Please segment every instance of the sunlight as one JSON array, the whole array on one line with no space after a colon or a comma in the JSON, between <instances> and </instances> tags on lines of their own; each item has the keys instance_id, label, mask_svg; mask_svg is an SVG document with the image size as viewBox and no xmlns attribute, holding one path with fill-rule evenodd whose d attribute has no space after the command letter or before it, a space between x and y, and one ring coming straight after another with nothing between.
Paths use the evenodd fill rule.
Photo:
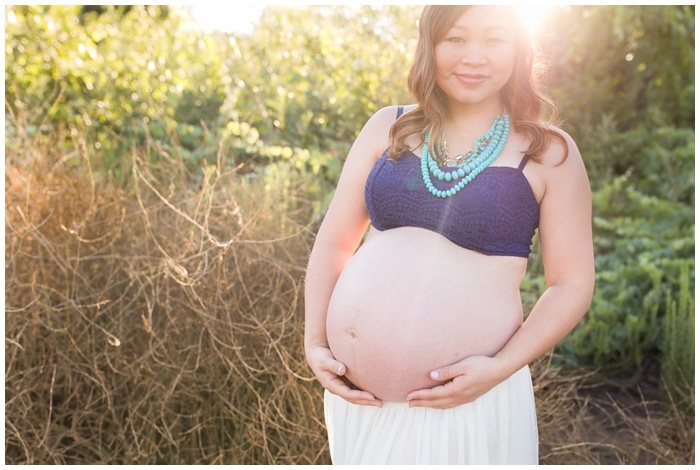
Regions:
<instances>
[{"instance_id":1,"label":"sunlight","mask_svg":"<svg viewBox=\"0 0 700 470\"><path fill-rule=\"evenodd\" d=\"M269 5L263 4L257 4L231 5L228 7L219 5L204 3L195 3L190 6L192 14L194 18L205 32L210 33L214 31L220 31L226 33L250 33L259 21L263 9Z\"/></svg>"},{"instance_id":2,"label":"sunlight","mask_svg":"<svg viewBox=\"0 0 700 470\"><path fill-rule=\"evenodd\" d=\"M529 28L532 35L536 35L537 34L543 20L552 8L552 5L518 5L517 8L519 13L524 19Z\"/></svg>"}]
</instances>

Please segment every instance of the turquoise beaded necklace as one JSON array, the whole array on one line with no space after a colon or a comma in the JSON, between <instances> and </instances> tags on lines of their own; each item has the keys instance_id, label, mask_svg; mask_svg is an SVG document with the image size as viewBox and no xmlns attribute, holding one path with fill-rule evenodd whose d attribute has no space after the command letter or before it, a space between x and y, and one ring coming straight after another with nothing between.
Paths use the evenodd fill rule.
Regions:
<instances>
[{"instance_id":1,"label":"turquoise beaded necklace","mask_svg":"<svg viewBox=\"0 0 700 470\"><path fill-rule=\"evenodd\" d=\"M421 170L424 183L429 192L437 197L444 198L454 196L495 160L501 152L506 142L510 130L509 117L506 113L498 115L487 132L476 140L473 153L467 161L453 170L444 171L439 167L436 156L432 155L429 148L429 131L425 136L421 157ZM435 187L431 180L431 175L440 181L457 181L450 189L440 190Z\"/></svg>"}]
</instances>

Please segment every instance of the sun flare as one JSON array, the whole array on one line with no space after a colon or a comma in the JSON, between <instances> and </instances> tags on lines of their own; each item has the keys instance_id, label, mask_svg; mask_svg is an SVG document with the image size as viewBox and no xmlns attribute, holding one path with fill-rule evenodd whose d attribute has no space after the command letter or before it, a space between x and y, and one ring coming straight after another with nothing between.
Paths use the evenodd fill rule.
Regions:
<instances>
[{"instance_id":1,"label":"sun flare","mask_svg":"<svg viewBox=\"0 0 700 470\"><path fill-rule=\"evenodd\" d=\"M533 35L537 34L544 18L546 17L552 8L552 5L518 5L517 8L519 13L524 19L530 30Z\"/></svg>"}]
</instances>

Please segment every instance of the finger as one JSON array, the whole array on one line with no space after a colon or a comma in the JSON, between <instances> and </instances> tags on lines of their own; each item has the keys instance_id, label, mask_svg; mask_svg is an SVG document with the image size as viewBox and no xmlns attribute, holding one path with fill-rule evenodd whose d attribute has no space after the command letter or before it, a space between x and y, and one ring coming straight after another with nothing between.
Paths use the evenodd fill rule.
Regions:
<instances>
[{"instance_id":1,"label":"finger","mask_svg":"<svg viewBox=\"0 0 700 470\"><path fill-rule=\"evenodd\" d=\"M375 397L371 393L364 391L354 390L350 390L350 392L345 400L355 404L362 405L366 405L382 407L383 405L383 401Z\"/></svg>"},{"instance_id":2,"label":"finger","mask_svg":"<svg viewBox=\"0 0 700 470\"><path fill-rule=\"evenodd\" d=\"M445 409L476 401L482 394L478 394L470 393L469 394L459 395L453 394L442 396L414 398L415 399L408 401L409 407L425 407Z\"/></svg>"},{"instance_id":3,"label":"finger","mask_svg":"<svg viewBox=\"0 0 700 470\"><path fill-rule=\"evenodd\" d=\"M415 400L434 400L444 398L452 395L454 391L454 385L452 381L447 383L430 388L413 391L407 395L407 399L409 402Z\"/></svg>"},{"instance_id":4,"label":"finger","mask_svg":"<svg viewBox=\"0 0 700 470\"><path fill-rule=\"evenodd\" d=\"M437 387L415 391L410 393L407 398L409 407L427 407L443 409L453 407L463 403L456 394L457 390L452 381Z\"/></svg>"},{"instance_id":5,"label":"finger","mask_svg":"<svg viewBox=\"0 0 700 470\"><path fill-rule=\"evenodd\" d=\"M455 400L448 398L441 398L439 399L415 399L408 402L410 408L420 407L424 407L440 409L445 409L454 407L460 405L461 403Z\"/></svg>"},{"instance_id":6,"label":"finger","mask_svg":"<svg viewBox=\"0 0 700 470\"><path fill-rule=\"evenodd\" d=\"M384 403L369 392L362 390L358 390L350 388L343 382L339 379L333 381L332 386L327 388L329 392L339 396L348 402L360 405L369 405L381 407Z\"/></svg>"},{"instance_id":7,"label":"finger","mask_svg":"<svg viewBox=\"0 0 700 470\"><path fill-rule=\"evenodd\" d=\"M333 358L328 358L323 362L323 367L334 374L341 376L345 374L348 368L341 362Z\"/></svg>"},{"instance_id":8,"label":"finger","mask_svg":"<svg viewBox=\"0 0 700 470\"><path fill-rule=\"evenodd\" d=\"M439 381L446 381L454 378L460 374L451 366L446 366L434 370L430 372L430 376L432 380Z\"/></svg>"},{"instance_id":9,"label":"finger","mask_svg":"<svg viewBox=\"0 0 700 470\"><path fill-rule=\"evenodd\" d=\"M335 375L345 375L347 368L345 364L335 359L331 351L326 347L317 347L310 352L309 355L315 358L309 363L314 371L320 370L327 371Z\"/></svg>"},{"instance_id":10,"label":"finger","mask_svg":"<svg viewBox=\"0 0 700 470\"><path fill-rule=\"evenodd\" d=\"M334 376L325 387L327 389L331 392L343 398L347 401L353 402L363 402L363 404L367 402L382 403L381 400L377 399L371 392L357 388L343 377L339 376Z\"/></svg>"}]
</instances>

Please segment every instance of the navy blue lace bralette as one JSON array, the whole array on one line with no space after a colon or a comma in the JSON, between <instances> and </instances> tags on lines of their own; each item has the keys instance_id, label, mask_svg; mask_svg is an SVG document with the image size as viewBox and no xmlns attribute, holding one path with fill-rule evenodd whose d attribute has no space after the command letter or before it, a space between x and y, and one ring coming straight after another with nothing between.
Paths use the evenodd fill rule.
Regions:
<instances>
[{"instance_id":1,"label":"navy blue lace bralette","mask_svg":"<svg viewBox=\"0 0 700 470\"><path fill-rule=\"evenodd\" d=\"M368 176L365 188L365 200L372 225L380 231L401 227L420 227L439 233L460 246L487 255L510 256L527 258L531 252L532 239L539 224L539 206L531 187L522 170L530 157L524 156L519 167L490 166L455 195L445 199L436 197L428 192L422 180L420 166L420 158L411 152L406 152L397 160L389 159L387 152L377 161ZM443 181L433 181L438 190L448 189L451 184Z\"/></svg>"}]
</instances>

